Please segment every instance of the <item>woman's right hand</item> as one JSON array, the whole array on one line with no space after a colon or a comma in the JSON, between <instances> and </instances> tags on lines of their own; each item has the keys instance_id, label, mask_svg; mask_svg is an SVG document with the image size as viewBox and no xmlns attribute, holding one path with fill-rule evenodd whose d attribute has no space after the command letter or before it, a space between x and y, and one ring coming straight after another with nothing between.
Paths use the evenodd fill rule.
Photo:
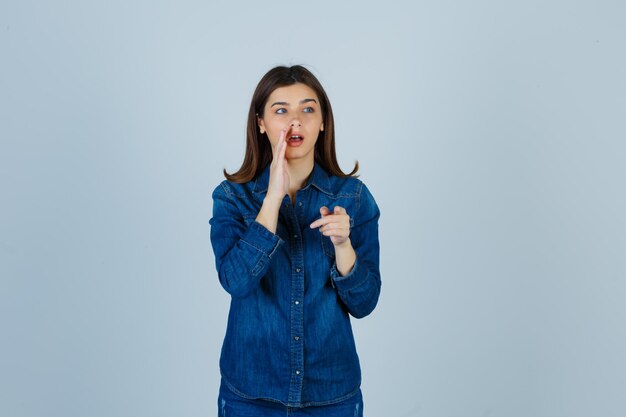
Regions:
<instances>
[{"instance_id":1,"label":"woman's right hand","mask_svg":"<svg viewBox=\"0 0 626 417\"><path fill-rule=\"evenodd\" d=\"M286 139L287 134L290 129L283 129L280 133L278 142L273 151L273 159L270 165L270 175L267 193L260 210L255 220L273 233L276 233L277 227L279 209L284 197L289 191L289 177L287 167L287 160L285 156L287 146Z\"/></svg>"},{"instance_id":2,"label":"woman's right hand","mask_svg":"<svg viewBox=\"0 0 626 417\"><path fill-rule=\"evenodd\" d=\"M287 166L288 162L285 156L287 145L286 140L287 134L289 129L284 129L280 131L279 138L273 154L273 159L270 165L270 173L268 189L266 197L278 202L280 204L285 196L289 191L289 185L290 181Z\"/></svg>"}]
</instances>

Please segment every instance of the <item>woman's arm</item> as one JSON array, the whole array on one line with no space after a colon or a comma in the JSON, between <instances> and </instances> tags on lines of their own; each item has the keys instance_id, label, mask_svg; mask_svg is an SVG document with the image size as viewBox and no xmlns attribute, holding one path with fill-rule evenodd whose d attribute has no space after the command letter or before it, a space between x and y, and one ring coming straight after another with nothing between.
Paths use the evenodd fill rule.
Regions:
<instances>
[{"instance_id":1,"label":"woman's arm","mask_svg":"<svg viewBox=\"0 0 626 417\"><path fill-rule=\"evenodd\" d=\"M285 138L287 133L287 130L281 130L278 142L273 152L273 159L270 166L270 175L268 189L261 208L255 220L264 226L273 233L276 233L279 212L281 203L284 196L288 193L290 181L287 169L287 161L285 156L287 145Z\"/></svg>"},{"instance_id":2,"label":"woman's arm","mask_svg":"<svg viewBox=\"0 0 626 417\"><path fill-rule=\"evenodd\" d=\"M228 189L228 185L222 183L213 193L213 216L210 221L211 227L211 241L215 257L216 267L220 282L226 291L234 297L244 297L257 287L261 278L267 273L272 255L283 241L277 236L256 220L247 225L234 200L235 196Z\"/></svg>"},{"instance_id":3,"label":"woman's arm","mask_svg":"<svg viewBox=\"0 0 626 417\"><path fill-rule=\"evenodd\" d=\"M229 191L229 186L224 183L213 192L213 216L211 220L211 240L215 256L217 269L220 282L226 291L235 297L244 297L257 287L260 280L267 272L272 255L283 241L275 234L281 202L288 190L289 184L285 155L287 145L285 140L286 130L282 130L270 166L270 175L267 194L254 222L247 226L235 202L233 193Z\"/></svg>"},{"instance_id":4,"label":"woman's arm","mask_svg":"<svg viewBox=\"0 0 626 417\"><path fill-rule=\"evenodd\" d=\"M324 206L320 211L323 217L310 224L312 228L319 227L321 232L326 236L330 236L335 248L335 263L331 269L331 277L337 289L340 298L347 308L351 315L357 318L365 317L372 312L376 305L379 297L381 284L379 266L378 220L380 216L380 212L372 195L366 187L362 185L359 196L357 211L354 215L354 226L350 230L349 223L349 217L344 208L335 207L332 215Z\"/></svg>"}]
</instances>

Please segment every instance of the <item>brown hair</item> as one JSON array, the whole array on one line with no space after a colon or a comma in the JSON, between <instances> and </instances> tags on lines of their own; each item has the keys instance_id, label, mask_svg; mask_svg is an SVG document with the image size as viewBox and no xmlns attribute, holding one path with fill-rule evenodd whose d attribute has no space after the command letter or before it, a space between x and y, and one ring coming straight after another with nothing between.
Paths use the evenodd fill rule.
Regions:
<instances>
[{"instance_id":1,"label":"brown hair","mask_svg":"<svg viewBox=\"0 0 626 417\"><path fill-rule=\"evenodd\" d=\"M224 168L224 175L228 180L238 183L245 183L255 178L272 160L272 148L266 133L261 134L257 124L257 117L263 118L266 103L270 95L275 89L299 83L304 84L314 90L320 101L324 130L320 132L315 147L314 160L332 175L343 178L354 176L355 178L359 167L357 161L354 168L349 174L345 174L338 165L335 148L334 122L332 110L329 100L322 86L318 80L309 70L299 65L289 67L279 66L272 69L265 74L258 84L253 95L248 115L247 126L246 150L242 166L234 173L229 175Z\"/></svg>"}]
</instances>

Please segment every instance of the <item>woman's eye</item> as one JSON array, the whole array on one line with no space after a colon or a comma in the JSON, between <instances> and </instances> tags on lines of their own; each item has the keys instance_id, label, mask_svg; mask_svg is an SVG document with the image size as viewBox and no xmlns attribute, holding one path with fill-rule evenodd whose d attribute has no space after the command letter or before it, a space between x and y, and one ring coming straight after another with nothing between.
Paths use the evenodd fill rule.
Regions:
<instances>
[{"instance_id":1,"label":"woman's eye","mask_svg":"<svg viewBox=\"0 0 626 417\"><path fill-rule=\"evenodd\" d=\"M312 113L314 112L314 108L310 107L305 107L303 111L306 113Z\"/></svg>"},{"instance_id":2,"label":"woman's eye","mask_svg":"<svg viewBox=\"0 0 626 417\"><path fill-rule=\"evenodd\" d=\"M282 108L278 108L280 109L277 109L275 113L278 114L282 114L286 113L286 109Z\"/></svg>"}]
</instances>

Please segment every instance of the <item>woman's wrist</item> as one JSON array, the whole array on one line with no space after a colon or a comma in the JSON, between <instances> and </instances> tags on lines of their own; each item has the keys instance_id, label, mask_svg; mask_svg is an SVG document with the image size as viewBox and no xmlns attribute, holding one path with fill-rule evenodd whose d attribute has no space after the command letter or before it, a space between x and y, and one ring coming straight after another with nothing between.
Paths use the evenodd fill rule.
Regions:
<instances>
[{"instance_id":1,"label":"woman's wrist","mask_svg":"<svg viewBox=\"0 0 626 417\"><path fill-rule=\"evenodd\" d=\"M356 260L356 254L349 238L346 241L339 245L335 245L335 259L337 271L343 276L348 275L352 270L355 264Z\"/></svg>"},{"instance_id":2,"label":"woman's wrist","mask_svg":"<svg viewBox=\"0 0 626 417\"><path fill-rule=\"evenodd\" d=\"M270 204L273 206L277 206L279 207L286 193L282 195L277 194L273 194L269 192L268 192L264 198L263 203L264 204Z\"/></svg>"},{"instance_id":3,"label":"woman's wrist","mask_svg":"<svg viewBox=\"0 0 626 417\"><path fill-rule=\"evenodd\" d=\"M278 217L281 201L277 199L266 196L264 200L261 208L255 220L266 228L271 232L275 234L276 233Z\"/></svg>"}]
</instances>

